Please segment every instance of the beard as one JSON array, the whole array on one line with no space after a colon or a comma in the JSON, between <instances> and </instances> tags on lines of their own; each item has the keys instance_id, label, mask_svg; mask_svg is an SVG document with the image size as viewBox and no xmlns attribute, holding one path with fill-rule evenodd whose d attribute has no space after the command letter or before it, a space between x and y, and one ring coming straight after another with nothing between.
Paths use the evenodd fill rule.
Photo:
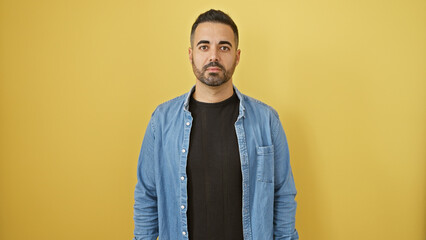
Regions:
<instances>
[{"instance_id":1,"label":"beard","mask_svg":"<svg viewBox=\"0 0 426 240\"><path fill-rule=\"evenodd\" d=\"M209 62L211 63L205 65L202 69L198 69L195 65L193 60L192 65L193 71L197 79L208 86L219 86L227 82L231 79L235 69L236 65L236 60L230 69L226 70L224 66L217 62ZM210 67L217 67L221 69L221 72L207 72L207 68L209 68Z\"/></svg>"}]
</instances>

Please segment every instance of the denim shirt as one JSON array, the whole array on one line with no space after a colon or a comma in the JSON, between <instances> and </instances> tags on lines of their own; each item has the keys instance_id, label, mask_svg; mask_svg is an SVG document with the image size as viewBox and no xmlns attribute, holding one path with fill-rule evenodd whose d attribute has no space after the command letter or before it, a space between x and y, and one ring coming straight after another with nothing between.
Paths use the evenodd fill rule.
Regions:
<instances>
[{"instance_id":1,"label":"denim shirt","mask_svg":"<svg viewBox=\"0 0 426 240\"><path fill-rule=\"evenodd\" d=\"M296 195L296 191L292 172L289 160L289 152L286 137L277 113L273 108L259 101L240 93L234 86L235 91L240 101L238 117L235 126L238 142L242 175L242 217L244 240L267 240L271 239L292 240L299 238L295 226L296 203L294 199ZM159 105L153 113L144 136L137 167L137 182L135 190L134 219L135 224L134 235L134 240L165 240L187 240L189 236L187 218L187 204L188 204L186 167L192 122L192 117L189 111L189 100L195 86L190 92Z\"/></svg>"}]
</instances>

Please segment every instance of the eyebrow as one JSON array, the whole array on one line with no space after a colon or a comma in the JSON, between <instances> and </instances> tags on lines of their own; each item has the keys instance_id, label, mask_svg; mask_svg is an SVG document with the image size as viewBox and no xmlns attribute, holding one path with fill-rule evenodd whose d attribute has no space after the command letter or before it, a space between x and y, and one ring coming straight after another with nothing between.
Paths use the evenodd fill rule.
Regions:
<instances>
[{"instance_id":1,"label":"eyebrow","mask_svg":"<svg viewBox=\"0 0 426 240\"><path fill-rule=\"evenodd\" d=\"M201 40L197 43L196 47L197 46L201 44L210 44L210 41L206 40ZM220 45L226 44L230 46L231 48L232 46L232 44L228 41L220 41L219 44Z\"/></svg>"},{"instance_id":2,"label":"eyebrow","mask_svg":"<svg viewBox=\"0 0 426 240\"><path fill-rule=\"evenodd\" d=\"M232 46L232 44L228 41L221 41L220 40L219 45L226 44L230 46L231 48Z\"/></svg>"},{"instance_id":3,"label":"eyebrow","mask_svg":"<svg viewBox=\"0 0 426 240\"><path fill-rule=\"evenodd\" d=\"M210 44L210 42L206 40L200 40L197 44L197 46L201 44Z\"/></svg>"}]
</instances>

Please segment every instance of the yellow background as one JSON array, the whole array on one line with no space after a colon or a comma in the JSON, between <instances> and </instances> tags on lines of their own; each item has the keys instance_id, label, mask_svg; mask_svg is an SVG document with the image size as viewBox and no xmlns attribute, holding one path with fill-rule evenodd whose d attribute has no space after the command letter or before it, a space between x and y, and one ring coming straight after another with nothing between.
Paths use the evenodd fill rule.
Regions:
<instances>
[{"instance_id":1,"label":"yellow background","mask_svg":"<svg viewBox=\"0 0 426 240\"><path fill-rule=\"evenodd\" d=\"M0 0L0 240L83 240L100 239L105 240L132 239L133 193L136 180L136 164L143 135L151 113L158 104L188 91L195 81L187 56L190 28L197 15L211 8L222 9L233 17L240 30L241 61L234 76L234 82L241 91L273 106L279 113L288 137L295 180L298 192L297 228L302 239L313 240L426 239L426 0L381 0L317 1L313 0L261 1L141 1L76 0L72 1L44 0Z\"/></svg>"}]
</instances>

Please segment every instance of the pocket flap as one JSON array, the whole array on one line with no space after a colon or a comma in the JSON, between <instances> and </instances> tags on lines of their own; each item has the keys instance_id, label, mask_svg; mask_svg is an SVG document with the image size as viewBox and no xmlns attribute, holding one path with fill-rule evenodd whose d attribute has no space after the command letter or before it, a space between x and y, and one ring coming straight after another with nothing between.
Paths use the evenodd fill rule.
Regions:
<instances>
[{"instance_id":1,"label":"pocket flap","mask_svg":"<svg viewBox=\"0 0 426 240\"><path fill-rule=\"evenodd\" d=\"M268 146L261 146L257 147L257 154L259 155L263 155L270 154L274 152L274 146L272 145Z\"/></svg>"}]
</instances>

